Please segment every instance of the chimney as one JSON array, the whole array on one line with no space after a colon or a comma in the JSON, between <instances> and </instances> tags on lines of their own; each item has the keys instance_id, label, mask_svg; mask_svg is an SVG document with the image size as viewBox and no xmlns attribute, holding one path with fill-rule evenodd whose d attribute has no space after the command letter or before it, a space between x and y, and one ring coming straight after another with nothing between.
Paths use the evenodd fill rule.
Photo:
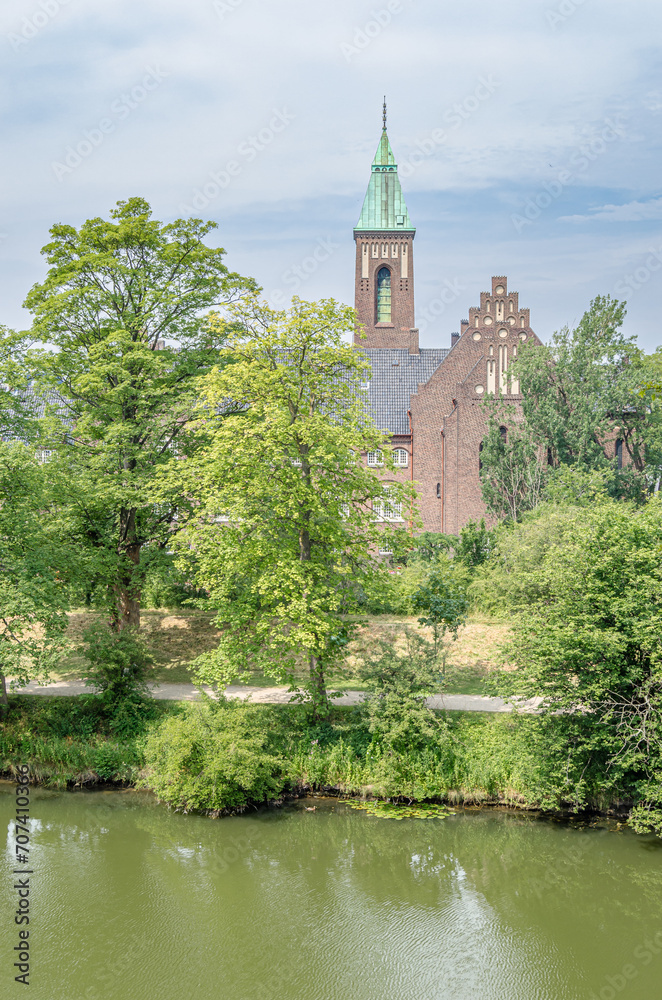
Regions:
<instances>
[{"instance_id":1,"label":"chimney","mask_svg":"<svg viewBox=\"0 0 662 1000\"><path fill-rule=\"evenodd\" d=\"M456 345L460 338L460 334L457 332L452 332L451 335L451 348L452 348Z\"/></svg>"}]
</instances>

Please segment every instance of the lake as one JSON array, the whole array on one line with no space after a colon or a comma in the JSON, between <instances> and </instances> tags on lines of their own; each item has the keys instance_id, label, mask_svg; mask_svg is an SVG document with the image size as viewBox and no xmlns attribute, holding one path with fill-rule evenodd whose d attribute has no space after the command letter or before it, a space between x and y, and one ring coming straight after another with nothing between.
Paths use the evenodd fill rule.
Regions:
<instances>
[{"instance_id":1,"label":"lake","mask_svg":"<svg viewBox=\"0 0 662 1000\"><path fill-rule=\"evenodd\" d=\"M549 821L531 813L461 810L447 819L397 821L370 816L333 800L306 800L281 809L219 820L174 814L143 793L133 791L53 792L36 788L32 794L32 891L30 931L32 1000L230 998L234 1000L498 1000L659 1000L662 996L662 843L607 824L585 827ZM3 893L1 997L22 996L23 985L13 983L12 948L18 943L13 914L13 828L7 839ZM13 785L3 782L0 793L8 822L13 812Z\"/></svg>"}]
</instances>

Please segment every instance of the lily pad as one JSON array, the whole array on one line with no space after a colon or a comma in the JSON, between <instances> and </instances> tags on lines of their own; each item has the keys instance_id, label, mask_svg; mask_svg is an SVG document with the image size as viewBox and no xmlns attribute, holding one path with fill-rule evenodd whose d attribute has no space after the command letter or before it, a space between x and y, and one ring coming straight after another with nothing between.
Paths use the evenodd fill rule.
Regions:
<instances>
[{"instance_id":1,"label":"lily pad","mask_svg":"<svg viewBox=\"0 0 662 1000\"><path fill-rule=\"evenodd\" d=\"M368 814L382 818L399 820L406 819L443 819L455 813L444 805L424 803L413 805L402 805L390 802L355 800L342 800L343 804L348 805L352 808L364 811Z\"/></svg>"}]
</instances>

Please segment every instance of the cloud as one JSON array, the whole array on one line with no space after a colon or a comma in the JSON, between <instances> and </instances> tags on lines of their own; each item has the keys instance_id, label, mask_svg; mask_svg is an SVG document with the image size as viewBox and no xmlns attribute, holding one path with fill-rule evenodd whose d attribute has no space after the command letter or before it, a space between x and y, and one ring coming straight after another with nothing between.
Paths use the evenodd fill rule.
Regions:
<instances>
[{"instance_id":1,"label":"cloud","mask_svg":"<svg viewBox=\"0 0 662 1000\"><path fill-rule=\"evenodd\" d=\"M597 236L579 242L574 226L558 230L558 215L591 219L633 207L617 237L630 247L641 218L637 206L654 205L659 187L659 53L650 42L662 32L660 0L637 0L637 16L619 0L568 4L565 0L512 0L506 5L480 0L450 8L436 0L337 0L332 6L303 0L142 0L47 0L52 16L44 17L42 0L4 0L0 10L3 152L0 198L0 322L21 327L30 320L20 307L26 291L45 274L40 251L54 222L79 223L107 212L117 200L136 194L149 198L157 219L173 219L202 191L199 214L219 222L218 241L227 248L230 267L254 275L269 291L327 239L340 247L305 282L305 295L334 295L350 301L353 293L353 226L359 214L380 129L382 94L388 94L390 140L403 169L403 188L416 226L416 277L420 305L437 297L436 282L459 277L476 292L457 308L462 315L494 274L509 272L545 330L583 311L581 303L621 274L631 258L614 246L606 257ZM623 137L578 170L551 207L514 239L510 216L544 191L611 117L628 119ZM656 307L643 288L629 314L647 336L655 336ZM446 339L459 320L450 311L428 335ZM142 82L152 66L164 74L157 87L142 95ZM293 117L272 139L267 132L277 111ZM71 172L53 169L69 152ZM550 27L549 10L567 12ZM577 269L577 244L583 253L580 281ZM446 138L431 143L441 129Z\"/></svg>"},{"instance_id":2,"label":"cloud","mask_svg":"<svg viewBox=\"0 0 662 1000\"><path fill-rule=\"evenodd\" d=\"M645 202L635 201L619 205L609 204L590 210L590 214L579 214L560 217L559 221L576 223L598 221L625 223L630 222L656 220L662 219L662 196Z\"/></svg>"}]
</instances>

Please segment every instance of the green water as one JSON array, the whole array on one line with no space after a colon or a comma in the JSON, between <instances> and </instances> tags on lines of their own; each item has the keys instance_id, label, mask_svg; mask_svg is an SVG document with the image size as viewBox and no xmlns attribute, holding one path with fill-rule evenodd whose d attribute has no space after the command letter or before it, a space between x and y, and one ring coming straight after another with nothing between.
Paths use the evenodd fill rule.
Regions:
<instances>
[{"instance_id":1,"label":"green water","mask_svg":"<svg viewBox=\"0 0 662 1000\"><path fill-rule=\"evenodd\" d=\"M578 829L527 815L501 812L463 812L445 820L388 820L369 816L332 801L318 801L315 812L304 811L304 803L278 811L217 821L173 814L136 792L51 793L33 792L33 893L31 919L32 972L29 991L13 981L11 950L17 942L11 876L13 841L8 835L4 869L0 997L29 996L34 1000L231 998L235 1000L426 1000L453 998L488 1000L611 1000L615 998L662 999L662 844L609 828ZM2 786L0 804L9 823L14 787Z\"/></svg>"}]
</instances>

